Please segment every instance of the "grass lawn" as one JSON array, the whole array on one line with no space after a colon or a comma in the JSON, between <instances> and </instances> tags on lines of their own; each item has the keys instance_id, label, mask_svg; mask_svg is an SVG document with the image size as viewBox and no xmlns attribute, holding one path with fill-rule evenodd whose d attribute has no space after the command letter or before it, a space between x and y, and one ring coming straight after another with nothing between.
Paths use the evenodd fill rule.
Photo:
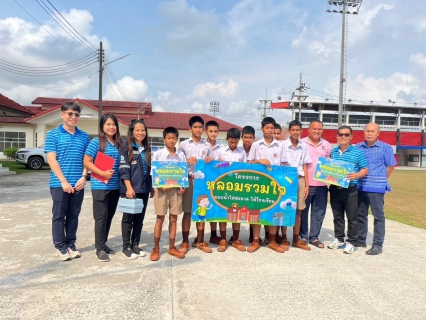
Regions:
<instances>
[{"instance_id":1,"label":"grass lawn","mask_svg":"<svg viewBox=\"0 0 426 320\"><path fill-rule=\"evenodd\" d=\"M385 213L387 218L396 221L409 225L421 228L426 229L426 216L425 212L426 204L426 192L423 188L426 178L426 171L415 171L395 170L390 177L390 184L393 191L385 195Z\"/></svg>"},{"instance_id":2,"label":"grass lawn","mask_svg":"<svg viewBox=\"0 0 426 320\"><path fill-rule=\"evenodd\" d=\"M50 172L50 167L48 166L44 166L43 169L39 170L30 170L24 165L19 163L14 160L2 160L4 159L0 160L0 165L1 163L3 167L8 167L10 171L13 171L17 173L17 174L26 173L33 172L31 173L38 172L46 172L46 173Z\"/></svg>"}]
</instances>

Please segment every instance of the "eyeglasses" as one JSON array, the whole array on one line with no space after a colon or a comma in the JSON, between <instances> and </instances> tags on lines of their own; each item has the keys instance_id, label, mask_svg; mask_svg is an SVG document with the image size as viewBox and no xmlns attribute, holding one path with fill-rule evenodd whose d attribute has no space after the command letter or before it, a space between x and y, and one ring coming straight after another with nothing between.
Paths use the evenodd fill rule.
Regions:
<instances>
[{"instance_id":1,"label":"eyeglasses","mask_svg":"<svg viewBox=\"0 0 426 320\"><path fill-rule=\"evenodd\" d=\"M74 116L74 117L78 118L80 117L80 113L68 112L63 112L67 115L69 116L67 117L71 117L70 118Z\"/></svg>"},{"instance_id":2,"label":"eyeglasses","mask_svg":"<svg viewBox=\"0 0 426 320\"><path fill-rule=\"evenodd\" d=\"M338 133L338 136L341 137L350 137L351 134L349 133Z\"/></svg>"}]
</instances>

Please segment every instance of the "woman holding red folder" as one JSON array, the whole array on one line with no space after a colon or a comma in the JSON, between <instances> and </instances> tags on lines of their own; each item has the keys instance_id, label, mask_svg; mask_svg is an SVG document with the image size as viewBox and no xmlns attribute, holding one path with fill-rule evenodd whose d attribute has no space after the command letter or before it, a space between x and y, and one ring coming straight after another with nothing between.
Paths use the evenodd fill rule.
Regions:
<instances>
[{"instance_id":1,"label":"woman holding red folder","mask_svg":"<svg viewBox=\"0 0 426 320\"><path fill-rule=\"evenodd\" d=\"M122 139L120 135L118 121L116 117L112 114L107 113L102 116L99 124L98 137L92 140L86 150L84 160L84 166L103 179L101 181L95 178L91 179L91 186L93 201L93 215L95 222L95 241L96 255L99 261L109 262L109 255L113 255L116 253L106 245L113 217L115 213L120 195L119 188L119 166L120 158L119 149L122 144ZM104 171L98 168L94 163L99 153L100 152L114 159L114 164L112 168Z\"/></svg>"},{"instance_id":2,"label":"woman holding red folder","mask_svg":"<svg viewBox=\"0 0 426 320\"><path fill-rule=\"evenodd\" d=\"M141 212L136 214L128 213L123 213L122 224L123 254L130 259L134 259L146 256L146 254L139 246L141 233L149 196L154 197L154 192L150 172L150 156L148 138L148 132L144 120L133 120L130 124L126 141L120 149L120 189L121 197L126 198L135 198L142 199L144 206Z\"/></svg>"}]
</instances>

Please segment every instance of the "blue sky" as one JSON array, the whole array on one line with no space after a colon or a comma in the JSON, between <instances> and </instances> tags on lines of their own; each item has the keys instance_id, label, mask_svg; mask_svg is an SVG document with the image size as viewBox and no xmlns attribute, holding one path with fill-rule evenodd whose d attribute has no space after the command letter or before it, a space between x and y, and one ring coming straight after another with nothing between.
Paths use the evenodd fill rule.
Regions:
<instances>
[{"instance_id":1,"label":"blue sky","mask_svg":"<svg viewBox=\"0 0 426 320\"><path fill-rule=\"evenodd\" d=\"M110 61L129 53L129 57L110 64L115 77L108 75L104 81L104 99L138 101L151 101L156 111L208 113L209 103L213 99L220 102L219 117L239 125L259 125L261 115L258 100L264 98L268 89L268 99L276 101L278 94L288 101L293 91L298 87L299 73L303 72L303 80L312 90L309 99L315 101L337 99L340 56L341 14L326 13L327 0L285 1L269 0L217 1L64 1L50 0L53 4L83 36L97 47L101 39L106 49L106 58ZM424 40L426 31L426 11L421 0L404 1L400 0L364 0L358 16L350 15L349 22L347 99L385 104L389 99L400 104L426 104L426 45ZM25 66L51 66L73 61L89 53L70 38L35 1L17 0L26 10L69 49L64 47L41 27L13 0L3 0L0 15L0 59ZM27 77L0 70L0 92L26 106L38 96L98 98L98 75L87 78L96 72L97 64L77 72L57 77ZM283 124L289 119L289 114L275 110L267 113ZM120 85L125 97L117 89L115 82ZM47 88L69 85L75 85L52 89Z\"/></svg>"}]
</instances>

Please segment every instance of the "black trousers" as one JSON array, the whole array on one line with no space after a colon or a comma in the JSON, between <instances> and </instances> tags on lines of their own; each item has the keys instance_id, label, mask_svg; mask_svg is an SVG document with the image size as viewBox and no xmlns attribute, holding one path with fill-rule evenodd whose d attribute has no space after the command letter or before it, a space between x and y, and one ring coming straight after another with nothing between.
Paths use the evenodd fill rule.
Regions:
<instances>
[{"instance_id":1,"label":"black trousers","mask_svg":"<svg viewBox=\"0 0 426 320\"><path fill-rule=\"evenodd\" d=\"M335 236L339 241L344 242L345 234L345 212L348 223L347 241L353 245L357 243L359 229L358 214L358 194L357 185L340 189L332 184L329 188L330 196L330 204L332 209L334 220L333 219Z\"/></svg>"},{"instance_id":2,"label":"black trousers","mask_svg":"<svg viewBox=\"0 0 426 320\"><path fill-rule=\"evenodd\" d=\"M93 215L95 222L95 249L104 249L108 238L109 230L110 232L111 223L115 213L120 195L119 190L92 190L93 204Z\"/></svg>"},{"instance_id":3,"label":"black trousers","mask_svg":"<svg viewBox=\"0 0 426 320\"><path fill-rule=\"evenodd\" d=\"M123 213L122 221L121 225L122 229L123 249L125 249L128 247L138 246L140 241L141 232L143 227L143 223L148 202L149 197L149 193L136 193L136 198L142 199L144 206L141 213L133 214ZM121 197L126 197L125 194L121 194Z\"/></svg>"}]
</instances>

